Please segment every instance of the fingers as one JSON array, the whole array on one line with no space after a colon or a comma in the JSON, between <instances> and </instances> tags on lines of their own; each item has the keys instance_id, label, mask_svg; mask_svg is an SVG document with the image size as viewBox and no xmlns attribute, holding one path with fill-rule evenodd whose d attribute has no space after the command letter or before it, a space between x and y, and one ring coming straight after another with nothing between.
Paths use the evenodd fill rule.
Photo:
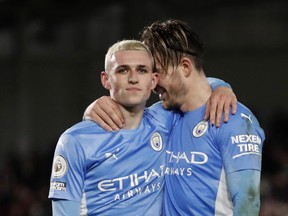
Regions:
<instances>
[{"instance_id":1,"label":"fingers","mask_svg":"<svg viewBox=\"0 0 288 216\"><path fill-rule=\"evenodd\" d=\"M119 129L123 127L124 119L124 118L118 106L110 97L104 96L95 101L86 108L84 115L84 119L89 119L94 121L97 123L106 130L109 131L119 131Z\"/></svg>"},{"instance_id":2,"label":"fingers","mask_svg":"<svg viewBox=\"0 0 288 216\"><path fill-rule=\"evenodd\" d=\"M219 89L212 93L211 97L209 99L206 104L206 108L205 113L204 120L208 120L208 118L210 118L210 122L212 125L216 125L216 127L220 127L222 119L223 116L223 122L227 123L229 119L230 115L230 113L235 114L237 110L237 100L236 96L232 90L232 89L224 87L220 87Z\"/></svg>"},{"instance_id":3,"label":"fingers","mask_svg":"<svg viewBox=\"0 0 288 216\"><path fill-rule=\"evenodd\" d=\"M210 98L207 103L206 111L205 112L205 117L207 114L210 119L210 123L213 125L215 125L215 116L217 108L217 103L215 103L215 100L214 102L213 97L210 97Z\"/></svg>"},{"instance_id":4,"label":"fingers","mask_svg":"<svg viewBox=\"0 0 288 216\"><path fill-rule=\"evenodd\" d=\"M205 114L206 113L208 112L210 116L210 122L212 125L216 125L216 127L220 127L221 123L222 116L224 104L225 102L225 96L220 96L214 95L216 96L211 97L207 103L210 104L210 110L207 110L207 106Z\"/></svg>"},{"instance_id":5,"label":"fingers","mask_svg":"<svg viewBox=\"0 0 288 216\"><path fill-rule=\"evenodd\" d=\"M225 101L224 106L224 122L228 122L229 117L230 113L230 102L229 101Z\"/></svg>"},{"instance_id":6,"label":"fingers","mask_svg":"<svg viewBox=\"0 0 288 216\"><path fill-rule=\"evenodd\" d=\"M99 116L105 123L106 124L110 126L113 130L118 131L119 131L119 129L123 127L124 118L118 106L109 96L109 98L104 97L106 98L101 98L97 100L97 102L93 108L93 112ZM100 124L100 122L97 122L96 120L96 122Z\"/></svg>"},{"instance_id":7,"label":"fingers","mask_svg":"<svg viewBox=\"0 0 288 216\"><path fill-rule=\"evenodd\" d=\"M236 114L237 110L237 101L236 94L235 96L232 100L231 104L232 108L232 114Z\"/></svg>"},{"instance_id":8,"label":"fingers","mask_svg":"<svg viewBox=\"0 0 288 216\"><path fill-rule=\"evenodd\" d=\"M210 104L210 100L208 100L206 104L205 115L204 116L204 120L207 121L209 119L210 115L210 108L211 110Z\"/></svg>"},{"instance_id":9,"label":"fingers","mask_svg":"<svg viewBox=\"0 0 288 216\"><path fill-rule=\"evenodd\" d=\"M217 104L217 102L213 102L217 105L215 105L216 107L216 111L215 113L214 111L214 116L216 112L216 115L215 117L216 121L216 127L220 127L222 118L223 111L226 98L226 96L221 96ZM213 115L213 113L209 114L212 115Z\"/></svg>"},{"instance_id":10,"label":"fingers","mask_svg":"<svg viewBox=\"0 0 288 216\"><path fill-rule=\"evenodd\" d=\"M97 124L98 124L104 129L107 131L111 132L112 131L117 131L119 130L115 124L113 125L113 121L112 123L108 121L108 123L106 123L103 119L103 117L101 117L98 115L94 113L95 114L91 114L93 115L91 116L93 121L97 122ZM103 115L105 115L104 112ZM112 126L110 126L111 124Z\"/></svg>"},{"instance_id":11,"label":"fingers","mask_svg":"<svg viewBox=\"0 0 288 216\"><path fill-rule=\"evenodd\" d=\"M119 124L119 121L118 116L115 117L115 113L113 112L113 108L112 108L108 106L104 107L107 109L105 109L99 105L100 106L96 105L92 108L94 109L93 116L95 116L93 120L95 121L102 127L106 130L111 131L120 131L118 130L122 127L122 123L121 120ZM116 117L116 121L115 119Z\"/></svg>"},{"instance_id":12,"label":"fingers","mask_svg":"<svg viewBox=\"0 0 288 216\"><path fill-rule=\"evenodd\" d=\"M223 113L224 111L224 122L227 123L229 119L230 113L230 111L232 115L236 114L237 108L237 100L235 95L235 97L231 96L231 97L226 99L225 101L224 108Z\"/></svg>"}]
</instances>

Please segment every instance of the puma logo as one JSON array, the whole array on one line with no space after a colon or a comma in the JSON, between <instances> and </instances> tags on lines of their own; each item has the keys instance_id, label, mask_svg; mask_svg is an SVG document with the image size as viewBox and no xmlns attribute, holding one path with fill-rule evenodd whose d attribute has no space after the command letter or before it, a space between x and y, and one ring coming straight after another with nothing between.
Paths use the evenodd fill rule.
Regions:
<instances>
[{"instance_id":1,"label":"puma logo","mask_svg":"<svg viewBox=\"0 0 288 216\"><path fill-rule=\"evenodd\" d=\"M241 117L248 119L252 124L251 115L249 115L249 116L243 113L241 113Z\"/></svg>"},{"instance_id":2,"label":"puma logo","mask_svg":"<svg viewBox=\"0 0 288 216\"><path fill-rule=\"evenodd\" d=\"M118 156L117 158L116 154L119 150L119 148L118 148L115 153L109 153L111 152L105 153L105 157L107 158L111 157L111 156L117 160L118 160Z\"/></svg>"}]
</instances>

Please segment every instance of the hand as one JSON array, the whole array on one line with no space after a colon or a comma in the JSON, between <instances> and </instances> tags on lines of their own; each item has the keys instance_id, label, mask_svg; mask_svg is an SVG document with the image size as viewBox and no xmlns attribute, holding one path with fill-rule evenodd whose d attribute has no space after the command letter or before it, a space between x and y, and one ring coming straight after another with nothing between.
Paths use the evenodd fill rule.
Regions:
<instances>
[{"instance_id":1,"label":"hand","mask_svg":"<svg viewBox=\"0 0 288 216\"><path fill-rule=\"evenodd\" d=\"M122 128L124 122L124 118L116 102L111 99L111 97L106 96L102 96L102 97L96 100L87 107L84 113L83 120L92 120L99 124L101 127L108 131L119 131L120 128Z\"/></svg>"},{"instance_id":2,"label":"hand","mask_svg":"<svg viewBox=\"0 0 288 216\"><path fill-rule=\"evenodd\" d=\"M211 95L211 96L206 104L206 109L204 119L208 120L210 116L210 119L211 124L214 125L216 122L216 127L220 127L222 116L223 111L224 113L224 122L228 122L229 117L230 113L230 107L232 108L231 113L235 114L237 110L237 100L236 96L231 88L225 87L220 87L213 91Z\"/></svg>"}]
</instances>

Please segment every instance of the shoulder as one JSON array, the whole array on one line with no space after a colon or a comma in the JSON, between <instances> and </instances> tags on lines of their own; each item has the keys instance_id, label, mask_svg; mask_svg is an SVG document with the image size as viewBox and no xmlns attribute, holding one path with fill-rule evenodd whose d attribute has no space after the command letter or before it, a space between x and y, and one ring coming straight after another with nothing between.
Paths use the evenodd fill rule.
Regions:
<instances>
[{"instance_id":1,"label":"shoulder","mask_svg":"<svg viewBox=\"0 0 288 216\"><path fill-rule=\"evenodd\" d=\"M250 134L254 134L258 136L263 140L264 140L265 136L264 132L259 123L257 118L251 110L240 102L238 102L237 106L237 110L236 114L232 115L231 114L227 123L221 125L219 129L220 134L227 136L235 134L244 134L248 135Z\"/></svg>"},{"instance_id":2,"label":"shoulder","mask_svg":"<svg viewBox=\"0 0 288 216\"><path fill-rule=\"evenodd\" d=\"M77 123L72 126L65 131L64 132L63 134L69 134L73 136L79 134L95 133L102 132L107 132L95 122L90 120L86 120Z\"/></svg>"},{"instance_id":3,"label":"shoulder","mask_svg":"<svg viewBox=\"0 0 288 216\"><path fill-rule=\"evenodd\" d=\"M144 113L144 117L145 116L153 120L159 125L162 125L169 128L176 122L180 115L176 112L164 109L160 100L159 102L155 103L149 107L145 109Z\"/></svg>"},{"instance_id":4,"label":"shoulder","mask_svg":"<svg viewBox=\"0 0 288 216\"><path fill-rule=\"evenodd\" d=\"M62 146L65 145L74 146L78 148L81 146L88 146L92 144L90 143L98 143L100 140L100 135L103 140L103 136L105 138L109 137L111 133L110 133L106 131L97 124L95 122L88 120L80 122L79 122L75 124L62 133L58 141L58 144Z\"/></svg>"},{"instance_id":5,"label":"shoulder","mask_svg":"<svg viewBox=\"0 0 288 216\"><path fill-rule=\"evenodd\" d=\"M160 101L155 103L149 107L146 107L145 110L146 113L150 113L161 112L165 113L170 111L165 110L162 105L162 102Z\"/></svg>"},{"instance_id":6,"label":"shoulder","mask_svg":"<svg viewBox=\"0 0 288 216\"><path fill-rule=\"evenodd\" d=\"M251 110L243 104L239 102L237 104L237 111L235 115L231 115L231 123L237 123L241 122L243 124L247 124L256 126L260 126L257 118ZM229 123L230 121L230 117L228 122Z\"/></svg>"}]
</instances>

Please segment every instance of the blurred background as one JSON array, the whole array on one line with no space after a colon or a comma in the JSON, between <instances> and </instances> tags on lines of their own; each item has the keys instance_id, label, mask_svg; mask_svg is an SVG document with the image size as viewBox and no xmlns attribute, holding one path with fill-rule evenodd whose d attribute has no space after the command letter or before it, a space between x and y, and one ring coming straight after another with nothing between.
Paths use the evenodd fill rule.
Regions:
<instances>
[{"instance_id":1,"label":"blurred background","mask_svg":"<svg viewBox=\"0 0 288 216\"><path fill-rule=\"evenodd\" d=\"M104 67L104 56L108 47L118 40L136 38L143 27L158 19L174 18L187 21L205 43L206 51L205 60L207 76L218 77L231 84L239 100L248 106L258 118L266 133L263 156L261 216L288 216L288 143L286 134L288 125L288 2L284 0L244 0L240 1L214 0L195 1L191 0L148 0L144 1L122 0L73 1L63 0L0 0L0 118L1 122L0 169L0 215L23 216L51 216L51 204L48 200L49 180L53 154L56 143L61 133L76 122L81 121L84 110L93 100L107 93L100 83L100 73ZM150 104L158 100L155 94L148 103Z\"/></svg>"}]
</instances>

